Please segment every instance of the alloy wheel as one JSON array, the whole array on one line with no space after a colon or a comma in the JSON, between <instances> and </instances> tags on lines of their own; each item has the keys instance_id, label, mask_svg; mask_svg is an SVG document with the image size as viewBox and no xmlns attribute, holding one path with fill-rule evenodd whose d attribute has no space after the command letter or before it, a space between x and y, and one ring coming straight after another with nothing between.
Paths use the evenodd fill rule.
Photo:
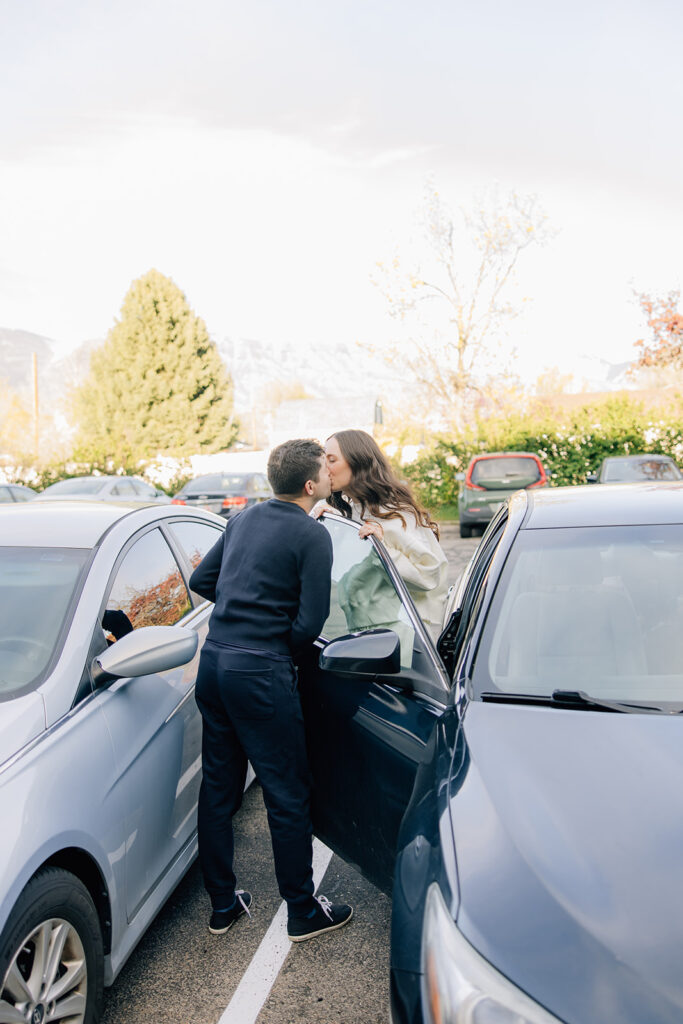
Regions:
<instances>
[{"instance_id":1,"label":"alloy wheel","mask_svg":"<svg viewBox=\"0 0 683 1024\"><path fill-rule=\"evenodd\" d=\"M0 1024L49 1024L54 1021L66 1024L84 1024L87 1000L87 970L85 953L82 941L73 925L61 918L51 918L42 922L29 933L17 949L3 980L0 995Z\"/></svg>"}]
</instances>

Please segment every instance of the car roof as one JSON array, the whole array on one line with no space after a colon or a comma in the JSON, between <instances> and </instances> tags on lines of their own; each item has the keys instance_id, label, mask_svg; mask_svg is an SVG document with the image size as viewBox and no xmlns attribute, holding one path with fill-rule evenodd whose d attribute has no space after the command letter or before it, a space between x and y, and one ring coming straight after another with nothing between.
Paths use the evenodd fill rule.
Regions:
<instances>
[{"instance_id":1,"label":"car roof","mask_svg":"<svg viewBox=\"0 0 683 1024\"><path fill-rule=\"evenodd\" d=\"M190 483L210 477L222 477L226 476L231 477L244 477L256 475L256 471L246 471L240 470L236 471L230 470L217 470L212 472L201 474L192 478L192 479L187 482Z\"/></svg>"},{"instance_id":2,"label":"car roof","mask_svg":"<svg viewBox=\"0 0 683 1024\"><path fill-rule=\"evenodd\" d=\"M541 529L567 527L616 526L651 524L683 524L683 481L615 484L608 487L592 485L550 488L518 492L511 500L519 513L520 502L527 502L522 529Z\"/></svg>"},{"instance_id":3,"label":"car roof","mask_svg":"<svg viewBox=\"0 0 683 1024\"><path fill-rule=\"evenodd\" d=\"M100 501L87 501L59 500L55 498L38 503L34 502L0 506L0 546L93 548L107 531L119 521L128 516L134 517L135 525L144 526L147 522L186 517L177 506L130 501L126 502L108 503ZM192 509L192 518L201 518L211 523L224 525L218 516Z\"/></svg>"},{"instance_id":4,"label":"car roof","mask_svg":"<svg viewBox=\"0 0 683 1024\"><path fill-rule=\"evenodd\" d=\"M529 457L537 460L539 457L536 453L524 451L502 451L500 452L488 452L476 454L472 457L472 461L476 461L482 459L508 457Z\"/></svg>"},{"instance_id":5,"label":"car roof","mask_svg":"<svg viewBox=\"0 0 683 1024\"><path fill-rule=\"evenodd\" d=\"M98 480L103 482L116 477L112 474L84 474L80 475L70 476L54 482L48 486L53 486L58 483L66 483L78 480Z\"/></svg>"},{"instance_id":6,"label":"car roof","mask_svg":"<svg viewBox=\"0 0 683 1024\"><path fill-rule=\"evenodd\" d=\"M610 456L603 458L603 463L608 462L625 462L645 459L653 461L661 461L672 462L674 461L671 456L659 453L633 453L629 455Z\"/></svg>"}]
</instances>

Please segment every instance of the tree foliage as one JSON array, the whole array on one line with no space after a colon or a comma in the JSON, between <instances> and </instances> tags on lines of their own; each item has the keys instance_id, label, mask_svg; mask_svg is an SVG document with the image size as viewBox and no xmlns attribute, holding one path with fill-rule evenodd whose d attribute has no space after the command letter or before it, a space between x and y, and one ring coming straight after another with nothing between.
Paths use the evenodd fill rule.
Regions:
<instances>
[{"instance_id":1,"label":"tree foliage","mask_svg":"<svg viewBox=\"0 0 683 1024\"><path fill-rule=\"evenodd\" d=\"M683 314L679 311L680 291L674 290L663 296L652 296L646 293L635 293L650 331L650 340L640 339L635 343L639 351L635 366L640 369L670 367L677 370L683 369Z\"/></svg>"},{"instance_id":2,"label":"tree foliage","mask_svg":"<svg viewBox=\"0 0 683 1024\"><path fill-rule=\"evenodd\" d=\"M33 448L33 416L17 393L9 386L5 380L0 379L0 453L15 455L25 454Z\"/></svg>"},{"instance_id":3,"label":"tree foliage","mask_svg":"<svg viewBox=\"0 0 683 1024\"><path fill-rule=\"evenodd\" d=\"M103 345L92 353L89 374L74 396L74 415L79 428L74 457L93 462L103 461L118 468L132 468L142 459L163 455L183 456L195 453L210 453L228 448L237 434L237 425L233 418L233 385L214 343L210 340L205 322L191 310L185 296L171 279L152 269L133 282L124 299L120 315Z\"/></svg>"},{"instance_id":4,"label":"tree foliage","mask_svg":"<svg viewBox=\"0 0 683 1024\"><path fill-rule=\"evenodd\" d=\"M467 421L481 394L491 395L511 374L510 367L500 360L500 341L505 326L520 310L510 299L510 287L520 255L528 246L545 241L549 234L546 217L534 197L493 190L472 209L455 216L431 185L426 192L424 215L425 261L408 271L397 256L390 265L379 264L380 278L376 281L387 299L392 317L411 324L409 341L390 350L389 359L404 364L422 391L432 412L437 410L444 422L461 426Z\"/></svg>"}]
</instances>

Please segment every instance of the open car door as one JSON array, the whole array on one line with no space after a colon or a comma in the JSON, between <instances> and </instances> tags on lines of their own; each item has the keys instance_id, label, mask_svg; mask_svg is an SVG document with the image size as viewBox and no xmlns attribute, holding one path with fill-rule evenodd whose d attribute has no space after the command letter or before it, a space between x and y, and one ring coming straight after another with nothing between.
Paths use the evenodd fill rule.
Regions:
<instances>
[{"instance_id":1,"label":"open car door","mask_svg":"<svg viewBox=\"0 0 683 1024\"><path fill-rule=\"evenodd\" d=\"M391 889L398 832L428 740L447 704L449 678L405 587L380 543L358 537L358 524L335 516L325 516L323 522L332 537L334 554L330 612L320 639L300 666L300 685L313 783L313 823L316 836L386 892Z\"/></svg>"}]
</instances>

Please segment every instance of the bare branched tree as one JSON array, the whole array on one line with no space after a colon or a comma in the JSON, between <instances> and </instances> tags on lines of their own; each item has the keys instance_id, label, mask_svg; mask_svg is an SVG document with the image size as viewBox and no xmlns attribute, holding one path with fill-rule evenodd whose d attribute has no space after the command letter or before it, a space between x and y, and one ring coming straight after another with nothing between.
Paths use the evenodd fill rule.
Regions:
<instances>
[{"instance_id":1,"label":"bare branched tree","mask_svg":"<svg viewBox=\"0 0 683 1024\"><path fill-rule=\"evenodd\" d=\"M520 311L507 297L520 254L533 243L542 243L552 234L535 197L492 190L469 211L461 210L457 219L431 184L426 189L423 221L427 252L425 263L412 271L406 269L397 255L389 265L378 264L379 274L375 282L388 300L391 316L411 326L409 336L386 353L389 361L401 360L433 409L447 422L461 425L471 412L479 395L490 397L510 381L513 372L500 355L501 336L506 323Z\"/></svg>"}]
</instances>

